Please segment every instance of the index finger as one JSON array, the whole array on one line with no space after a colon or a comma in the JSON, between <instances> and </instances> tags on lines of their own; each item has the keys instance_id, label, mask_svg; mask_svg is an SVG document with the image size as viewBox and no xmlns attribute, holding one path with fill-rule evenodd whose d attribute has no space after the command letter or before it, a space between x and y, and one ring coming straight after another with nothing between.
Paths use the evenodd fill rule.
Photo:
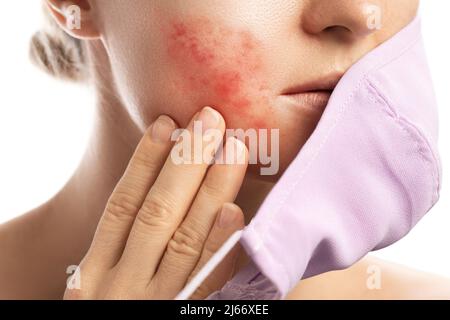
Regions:
<instances>
[{"instance_id":1,"label":"index finger","mask_svg":"<svg viewBox=\"0 0 450 320\"><path fill-rule=\"evenodd\" d=\"M162 115L149 128L144 135L137 147L122 177L112 193L108 201L104 212L99 224L90 249L86 259L96 259L96 266L99 263L109 268L115 265L119 260L135 218L147 194L157 177L168 155L173 144L171 140L171 136L173 132L177 127L174 121L167 116Z\"/></svg>"}]
</instances>

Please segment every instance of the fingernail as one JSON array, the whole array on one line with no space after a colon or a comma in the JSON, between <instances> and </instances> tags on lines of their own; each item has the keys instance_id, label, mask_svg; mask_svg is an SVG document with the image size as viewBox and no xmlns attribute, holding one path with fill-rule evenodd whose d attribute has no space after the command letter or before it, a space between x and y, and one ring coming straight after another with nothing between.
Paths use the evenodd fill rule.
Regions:
<instances>
[{"instance_id":1,"label":"fingernail","mask_svg":"<svg viewBox=\"0 0 450 320\"><path fill-rule=\"evenodd\" d=\"M152 140L156 142L163 143L170 141L171 136L176 127L175 123L174 122L170 117L163 115L162 115L154 122L151 131Z\"/></svg>"},{"instance_id":2,"label":"fingernail","mask_svg":"<svg viewBox=\"0 0 450 320\"><path fill-rule=\"evenodd\" d=\"M227 140L225 148L226 152L227 164L244 164L246 159L246 147L244 143L240 140L235 137L231 137L227 139Z\"/></svg>"},{"instance_id":3,"label":"fingernail","mask_svg":"<svg viewBox=\"0 0 450 320\"><path fill-rule=\"evenodd\" d=\"M225 204L222 207L219 218L218 225L221 228L226 228L231 227L236 217L236 211L231 208L230 205Z\"/></svg>"},{"instance_id":4,"label":"fingernail","mask_svg":"<svg viewBox=\"0 0 450 320\"><path fill-rule=\"evenodd\" d=\"M216 111L210 107L204 107L200 113L197 118L197 121L200 121L202 125L204 131L208 129L217 128L220 122L220 114Z\"/></svg>"}]
</instances>

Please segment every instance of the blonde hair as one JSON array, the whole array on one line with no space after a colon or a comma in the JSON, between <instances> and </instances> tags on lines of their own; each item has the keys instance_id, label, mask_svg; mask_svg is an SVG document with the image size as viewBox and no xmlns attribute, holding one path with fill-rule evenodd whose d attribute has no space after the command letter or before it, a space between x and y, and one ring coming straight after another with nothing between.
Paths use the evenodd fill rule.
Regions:
<instances>
[{"instance_id":1,"label":"blonde hair","mask_svg":"<svg viewBox=\"0 0 450 320\"><path fill-rule=\"evenodd\" d=\"M46 26L34 34L30 42L29 54L32 61L35 65L49 74L58 78L75 81L85 81L88 77L88 70L86 60L87 58L83 41L75 38L66 33L62 28L60 28L50 15L47 8L45 6L44 11Z\"/></svg>"}]
</instances>

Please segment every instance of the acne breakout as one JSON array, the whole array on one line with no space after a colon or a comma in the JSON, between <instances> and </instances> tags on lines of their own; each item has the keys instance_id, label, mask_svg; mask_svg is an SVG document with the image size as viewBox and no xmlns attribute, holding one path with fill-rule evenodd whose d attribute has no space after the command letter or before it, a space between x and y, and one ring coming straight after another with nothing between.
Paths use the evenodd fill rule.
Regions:
<instances>
[{"instance_id":1,"label":"acne breakout","mask_svg":"<svg viewBox=\"0 0 450 320\"><path fill-rule=\"evenodd\" d=\"M166 35L167 51L171 64L176 67L180 76L176 81L176 87L186 96L201 96L202 101L219 101L219 105L214 107L222 114L228 115L232 114L238 119L246 119L248 126L255 128L267 128L267 114L261 111L270 104L270 95L269 86L266 82L266 68L263 62L261 49L262 45L248 30L238 30L217 24L206 18L197 17L180 21L172 21L160 31Z\"/></svg>"},{"instance_id":2,"label":"acne breakout","mask_svg":"<svg viewBox=\"0 0 450 320\"><path fill-rule=\"evenodd\" d=\"M200 92L206 93L204 99L208 101L220 101L220 105L212 106L224 115L233 115L235 121L246 119L245 126L251 129L226 129L226 138L234 136L240 140L247 143L249 150L249 164L259 164L266 167L260 167L260 173L265 176L276 175L279 170L279 129L269 129L267 119L260 116L259 110L270 105L267 90L268 85L264 81L264 67L261 57L258 40L254 38L250 32L243 30L236 30L215 24L207 18L197 17L183 21L170 21L167 27L161 30L167 37L168 54L173 65L177 66L181 76L176 87L188 97L193 91L196 95ZM202 163L209 157L217 142L223 135L219 132L211 132L211 143L202 151L203 142L194 140L194 146L191 146L191 136L183 137L183 142L174 149L171 155L173 160L177 163ZM230 149L225 152L219 152L220 157L225 155L226 160L215 158L214 163L229 163L230 159L234 159L233 151L230 157ZM190 132L175 132L174 141ZM201 124L195 124L195 131L202 132ZM193 153L195 159L185 159ZM251 106L259 106L256 110ZM195 152L190 153L193 147Z\"/></svg>"}]
</instances>

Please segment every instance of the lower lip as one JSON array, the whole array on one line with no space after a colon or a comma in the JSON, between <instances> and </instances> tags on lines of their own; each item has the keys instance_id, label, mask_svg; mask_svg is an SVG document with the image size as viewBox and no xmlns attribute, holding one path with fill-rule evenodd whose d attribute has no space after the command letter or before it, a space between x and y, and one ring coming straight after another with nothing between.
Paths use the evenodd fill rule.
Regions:
<instances>
[{"instance_id":1,"label":"lower lip","mask_svg":"<svg viewBox=\"0 0 450 320\"><path fill-rule=\"evenodd\" d=\"M294 107L312 112L323 113L330 99L331 95L331 91L317 91L313 92L307 92L295 94L289 94L280 96L289 104Z\"/></svg>"}]
</instances>

